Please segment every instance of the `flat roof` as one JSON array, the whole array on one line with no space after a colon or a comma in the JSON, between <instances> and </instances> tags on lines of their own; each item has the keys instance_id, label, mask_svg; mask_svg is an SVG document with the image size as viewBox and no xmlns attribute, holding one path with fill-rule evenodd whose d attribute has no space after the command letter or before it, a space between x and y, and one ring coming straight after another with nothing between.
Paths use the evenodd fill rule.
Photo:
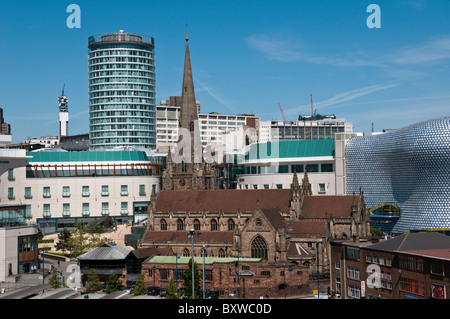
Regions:
<instances>
[{"instance_id":1,"label":"flat roof","mask_svg":"<svg viewBox=\"0 0 450 319\"><path fill-rule=\"evenodd\" d=\"M32 156L26 161L30 163L43 162L103 162L112 161L116 162L125 161L131 161L135 162L137 161L148 162L150 161L145 151L81 151L79 152L26 152L27 156Z\"/></svg>"},{"instance_id":2,"label":"flat roof","mask_svg":"<svg viewBox=\"0 0 450 319\"><path fill-rule=\"evenodd\" d=\"M282 158L320 157L334 157L334 152L335 144L334 139L317 139L315 140L290 140L252 144L248 153L246 156L246 161L265 159Z\"/></svg>"}]
</instances>

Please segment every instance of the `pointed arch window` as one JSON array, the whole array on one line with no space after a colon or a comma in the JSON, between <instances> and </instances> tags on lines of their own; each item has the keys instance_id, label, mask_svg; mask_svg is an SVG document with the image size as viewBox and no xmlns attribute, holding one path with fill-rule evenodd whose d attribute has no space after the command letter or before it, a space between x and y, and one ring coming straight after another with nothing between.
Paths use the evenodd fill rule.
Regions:
<instances>
[{"instance_id":1,"label":"pointed arch window","mask_svg":"<svg viewBox=\"0 0 450 319\"><path fill-rule=\"evenodd\" d=\"M183 257L190 257L190 253L188 249L186 247L183 251Z\"/></svg>"},{"instance_id":2,"label":"pointed arch window","mask_svg":"<svg viewBox=\"0 0 450 319\"><path fill-rule=\"evenodd\" d=\"M268 255L268 250L266 241L262 237L258 235L253 240L251 244L251 257L254 258L260 258L267 259Z\"/></svg>"},{"instance_id":3,"label":"pointed arch window","mask_svg":"<svg viewBox=\"0 0 450 319\"><path fill-rule=\"evenodd\" d=\"M167 223L165 219L161 219L160 224L160 229L163 231L167 231Z\"/></svg>"},{"instance_id":4,"label":"pointed arch window","mask_svg":"<svg viewBox=\"0 0 450 319\"><path fill-rule=\"evenodd\" d=\"M212 219L211 222L211 231L217 231L218 229L218 224L216 220L214 219Z\"/></svg>"},{"instance_id":5,"label":"pointed arch window","mask_svg":"<svg viewBox=\"0 0 450 319\"><path fill-rule=\"evenodd\" d=\"M195 219L193 225L194 223L194 230L199 231L201 227L200 222L198 219Z\"/></svg>"},{"instance_id":6,"label":"pointed arch window","mask_svg":"<svg viewBox=\"0 0 450 319\"><path fill-rule=\"evenodd\" d=\"M177 222L177 231L183 231L184 229L184 224L182 220L180 219L178 219Z\"/></svg>"},{"instance_id":7,"label":"pointed arch window","mask_svg":"<svg viewBox=\"0 0 450 319\"><path fill-rule=\"evenodd\" d=\"M221 248L222 249L219 249L218 253L218 257L222 258L226 257L225 251Z\"/></svg>"},{"instance_id":8,"label":"pointed arch window","mask_svg":"<svg viewBox=\"0 0 450 319\"><path fill-rule=\"evenodd\" d=\"M228 221L228 231L234 231L235 227L235 223L233 219L230 218Z\"/></svg>"}]
</instances>

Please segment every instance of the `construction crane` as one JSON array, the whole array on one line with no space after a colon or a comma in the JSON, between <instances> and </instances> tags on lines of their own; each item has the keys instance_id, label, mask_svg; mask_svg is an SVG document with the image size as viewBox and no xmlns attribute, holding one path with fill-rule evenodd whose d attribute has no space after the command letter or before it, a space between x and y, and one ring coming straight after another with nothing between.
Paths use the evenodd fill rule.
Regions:
<instances>
[{"instance_id":1,"label":"construction crane","mask_svg":"<svg viewBox=\"0 0 450 319\"><path fill-rule=\"evenodd\" d=\"M285 116L282 108L279 102L278 105L280 109L281 113L283 117L284 123L288 122L286 121L286 117Z\"/></svg>"}]
</instances>

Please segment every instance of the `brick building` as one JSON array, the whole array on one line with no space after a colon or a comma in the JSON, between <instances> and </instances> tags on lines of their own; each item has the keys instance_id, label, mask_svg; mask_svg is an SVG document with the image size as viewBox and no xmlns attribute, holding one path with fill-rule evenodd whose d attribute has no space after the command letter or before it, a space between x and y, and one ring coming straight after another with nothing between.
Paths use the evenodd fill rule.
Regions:
<instances>
[{"instance_id":1,"label":"brick building","mask_svg":"<svg viewBox=\"0 0 450 319\"><path fill-rule=\"evenodd\" d=\"M449 293L450 277L450 236L435 232L412 232L388 239L364 238L356 237L352 240L334 240L330 242L331 271L330 284L332 296L344 299L378 298L383 299L450 299Z\"/></svg>"},{"instance_id":2,"label":"brick building","mask_svg":"<svg viewBox=\"0 0 450 319\"><path fill-rule=\"evenodd\" d=\"M258 258L227 258L205 257L205 291L217 291L220 297L227 298L233 296L243 298L281 298L284 296L301 295L309 293L309 276L307 267L287 265L281 263L277 264L269 264L266 260ZM142 265L142 273L144 276L146 286L154 286L166 289L172 277L175 281L178 273L178 281L179 287L183 285L183 271L189 268L190 257L163 256L155 256L145 261ZM203 258L198 257L194 259L200 273L200 277L203 278ZM199 286L203 287L203 279Z\"/></svg>"}]
</instances>

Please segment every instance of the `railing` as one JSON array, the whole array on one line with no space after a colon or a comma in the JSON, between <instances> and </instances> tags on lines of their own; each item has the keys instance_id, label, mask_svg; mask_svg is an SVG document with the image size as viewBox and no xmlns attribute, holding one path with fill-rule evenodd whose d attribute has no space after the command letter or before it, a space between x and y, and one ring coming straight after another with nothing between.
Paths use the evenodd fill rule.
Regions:
<instances>
[{"instance_id":1,"label":"railing","mask_svg":"<svg viewBox=\"0 0 450 319\"><path fill-rule=\"evenodd\" d=\"M154 38L149 36L118 32L120 33L101 34L90 36L88 39L88 46L91 47L91 45L98 43L114 43L121 42L138 43L154 47Z\"/></svg>"}]
</instances>

